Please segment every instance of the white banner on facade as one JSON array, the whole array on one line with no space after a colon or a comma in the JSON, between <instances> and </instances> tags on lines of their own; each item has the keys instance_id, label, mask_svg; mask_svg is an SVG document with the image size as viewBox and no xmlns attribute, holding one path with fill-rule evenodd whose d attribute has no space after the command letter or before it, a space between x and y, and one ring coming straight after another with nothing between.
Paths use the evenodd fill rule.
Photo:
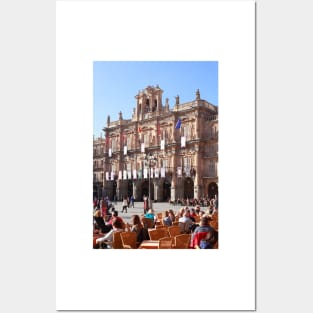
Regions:
<instances>
[{"instance_id":1,"label":"white banner on facade","mask_svg":"<svg viewBox=\"0 0 313 313\"><path fill-rule=\"evenodd\" d=\"M130 169L127 173L128 179L131 179L131 171Z\"/></svg>"},{"instance_id":2,"label":"white banner on facade","mask_svg":"<svg viewBox=\"0 0 313 313\"><path fill-rule=\"evenodd\" d=\"M109 148L109 157L113 156L112 155L112 150L113 149Z\"/></svg>"},{"instance_id":3,"label":"white banner on facade","mask_svg":"<svg viewBox=\"0 0 313 313\"><path fill-rule=\"evenodd\" d=\"M185 147L186 145L186 139L183 135L181 138L181 147Z\"/></svg>"},{"instance_id":4,"label":"white banner on facade","mask_svg":"<svg viewBox=\"0 0 313 313\"><path fill-rule=\"evenodd\" d=\"M122 171L120 170L119 172L118 179L121 180L122 180Z\"/></svg>"},{"instance_id":5,"label":"white banner on facade","mask_svg":"<svg viewBox=\"0 0 313 313\"><path fill-rule=\"evenodd\" d=\"M188 177L190 177L190 167L186 167L186 171L185 169L186 175Z\"/></svg>"},{"instance_id":6,"label":"white banner on facade","mask_svg":"<svg viewBox=\"0 0 313 313\"><path fill-rule=\"evenodd\" d=\"M165 169L163 166L161 169L161 178L165 178Z\"/></svg>"},{"instance_id":7,"label":"white banner on facade","mask_svg":"<svg viewBox=\"0 0 313 313\"><path fill-rule=\"evenodd\" d=\"M124 155L127 155L127 146L124 146Z\"/></svg>"},{"instance_id":8,"label":"white banner on facade","mask_svg":"<svg viewBox=\"0 0 313 313\"><path fill-rule=\"evenodd\" d=\"M134 168L133 173L133 179L137 179L137 172Z\"/></svg>"},{"instance_id":9,"label":"white banner on facade","mask_svg":"<svg viewBox=\"0 0 313 313\"><path fill-rule=\"evenodd\" d=\"M179 167L177 169L177 175L178 177L182 177L182 169L183 168Z\"/></svg>"},{"instance_id":10,"label":"white banner on facade","mask_svg":"<svg viewBox=\"0 0 313 313\"><path fill-rule=\"evenodd\" d=\"M165 141L163 138L161 141L161 150L164 150L165 148Z\"/></svg>"},{"instance_id":11,"label":"white banner on facade","mask_svg":"<svg viewBox=\"0 0 313 313\"><path fill-rule=\"evenodd\" d=\"M123 172L123 180L127 180L127 172L125 169Z\"/></svg>"},{"instance_id":12,"label":"white banner on facade","mask_svg":"<svg viewBox=\"0 0 313 313\"><path fill-rule=\"evenodd\" d=\"M159 178L159 169L157 168L155 168L154 175L155 178Z\"/></svg>"},{"instance_id":13,"label":"white banner on facade","mask_svg":"<svg viewBox=\"0 0 313 313\"><path fill-rule=\"evenodd\" d=\"M109 172L106 172L106 179L108 182L109 178Z\"/></svg>"},{"instance_id":14,"label":"white banner on facade","mask_svg":"<svg viewBox=\"0 0 313 313\"><path fill-rule=\"evenodd\" d=\"M115 172L111 171L111 181L114 180L114 173Z\"/></svg>"},{"instance_id":15,"label":"white banner on facade","mask_svg":"<svg viewBox=\"0 0 313 313\"><path fill-rule=\"evenodd\" d=\"M145 151L145 145L143 142L141 145L141 152L144 153Z\"/></svg>"},{"instance_id":16,"label":"white banner on facade","mask_svg":"<svg viewBox=\"0 0 313 313\"><path fill-rule=\"evenodd\" d=\"M148 174L148 172L147 168L144 168L144 173L143 171L144 177L145 178L147 178Z\"/></svg>"}]
</instances>

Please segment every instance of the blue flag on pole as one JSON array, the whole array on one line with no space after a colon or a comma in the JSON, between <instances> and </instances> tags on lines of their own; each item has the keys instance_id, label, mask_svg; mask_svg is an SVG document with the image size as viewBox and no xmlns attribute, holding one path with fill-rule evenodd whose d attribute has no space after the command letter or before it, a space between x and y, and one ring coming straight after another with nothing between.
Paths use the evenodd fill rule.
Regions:
<instances>
[{"instance_id":1,"label":"blue flag on pole","mask_svg":"<svg viewBox=\"0 0 313 313\"><path fill-rule=\"evenodd\" d=\"M179 129L181 126L181 121L179 118L175 126L175 129Z\"/></svg>"}]
</instances>

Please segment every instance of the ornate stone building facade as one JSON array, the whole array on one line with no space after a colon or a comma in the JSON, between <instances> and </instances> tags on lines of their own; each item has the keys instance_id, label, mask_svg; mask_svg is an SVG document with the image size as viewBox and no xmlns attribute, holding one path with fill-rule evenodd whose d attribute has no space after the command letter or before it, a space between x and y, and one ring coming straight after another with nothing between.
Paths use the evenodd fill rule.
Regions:
<instances>
[{"instance_id":1,"label":"ornate stone building facade","mask_svg":"<svg viewBox=\"0 0 313 313\"><path fill-rule=\"evenodd\" d=\"M168 98L163 105L162 95L163 90L158 86L149 86L142 90L135 96L136 104L131 119L123 119L122 112L119 113L119 119L113 122L108 115L107 124L104 128L105 138L94 139L94 196L107 196L111 199L121 200L122 196L133 195L137 201L142 201L144 195L151 194L151 199L159 202L187 198L200 198L212 196L218 192L218 107L201 98L199 89L195 92L195 99L181 104L177 95L173 109L170 109Z\"/></svg>"}]
</instances>

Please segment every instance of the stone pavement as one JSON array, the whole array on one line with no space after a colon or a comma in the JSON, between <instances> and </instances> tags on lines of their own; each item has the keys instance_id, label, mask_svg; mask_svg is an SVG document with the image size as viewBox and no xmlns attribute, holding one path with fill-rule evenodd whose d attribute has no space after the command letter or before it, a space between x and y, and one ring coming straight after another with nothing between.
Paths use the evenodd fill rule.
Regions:
<instances>
[{"instance_id":1,"label":"stone pavement","mask_svg":"<svg viewBox=\"0 0 313 313\"><path fill-rule=\"evenodd\" d=\"M122 209L122 203L120 200L116 205L113 201L113 204L115 208L118 212L118 216L122 217L124 221L130 223L132 215L136 214L140 216L144 213L144 203L142 202L135 202L134 204L134 208L131 207L127 209L127 213L121 213ZM175 213L177 211L182 207L179 205L175 206L166 202L159 202L161 203L155 202L157 203L153 203L152 208L153 206L154 213L164 212L165 210L172 209L173 209Z\"/></svg>"},{"instance_id":2,"label":"stone pavement","mask_svg":"<svg viewBox=\"0 0 313 313\"><path fill-rule=\"evenodd\" d=\"M131 206L127 209L127 213L121 213L122 209L122 203L120 200L116 205L113 201L113 204L115 208L118 212L118 216L122 217L124 221L130 223L131 221L131 216L135 214L139 215L140 217L144 212L144 203L142 202L135 202L134 207L133 209ZM154 213L164 212L166 210L172 209L175 213L183 206L179 205L173 205L166 202L155 202L157 203L153 203L152 208L153 206ZM207 208L201 207L201 210L205 210ZM192 206L189 207L192 208Z\"/></svg>"}]
</instances>

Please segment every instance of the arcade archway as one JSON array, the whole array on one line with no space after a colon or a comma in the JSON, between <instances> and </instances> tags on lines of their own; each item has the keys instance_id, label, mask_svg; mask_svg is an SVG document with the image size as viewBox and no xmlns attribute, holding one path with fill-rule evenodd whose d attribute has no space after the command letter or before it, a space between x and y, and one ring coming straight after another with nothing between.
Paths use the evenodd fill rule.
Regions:
<instances>
[{"instance_id":1,"label":"arcade archway","mask_svg":"<svg viewBox=\"0 0 313 313\"><path fill-rule=\"evenodd\" d=\"M218 185L214 182L213 182L209 184L208 187L208 194L211 198L212 197L218 194Z\"/></svg>"}]
</instances>

